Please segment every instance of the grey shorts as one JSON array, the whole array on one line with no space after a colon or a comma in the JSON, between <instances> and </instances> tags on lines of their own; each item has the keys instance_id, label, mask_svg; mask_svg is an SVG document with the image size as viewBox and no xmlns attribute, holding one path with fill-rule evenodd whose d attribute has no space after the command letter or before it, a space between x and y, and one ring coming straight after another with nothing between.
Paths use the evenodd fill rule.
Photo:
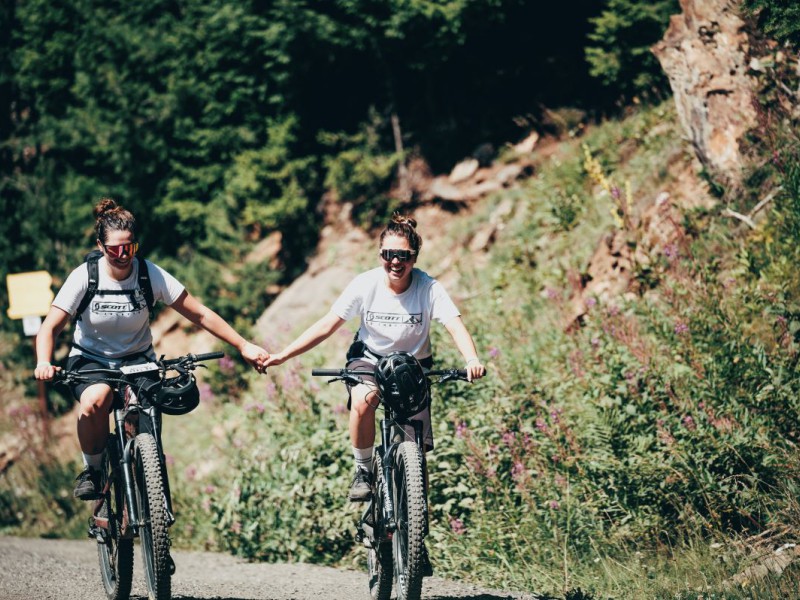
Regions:
<instances>
[{"instance_id":1,"label":"grey shorts","mask_svg":"<svg viewBox=\"0 0 800 600\"><path fill-rule=\"evenodd\" d=\"M411 417L411 420L418 420L422 422L422 430L424 443L426 452L434 449L434 441L431 422L431 410L429 401L429 406L419 413ZM348 362L346 367L350 369L374 369L374 364L368 361L361 359L355 359ZM410 424L404 426L405 436L406 441L415 441L414 427ZM374 376L370 375L361 375L361 377L367 385L377 390ZM353 386L348 383L348 410L351 406L351 390ZM430 365L422 365L428 367Z\"/></svg>"}]
</instances>

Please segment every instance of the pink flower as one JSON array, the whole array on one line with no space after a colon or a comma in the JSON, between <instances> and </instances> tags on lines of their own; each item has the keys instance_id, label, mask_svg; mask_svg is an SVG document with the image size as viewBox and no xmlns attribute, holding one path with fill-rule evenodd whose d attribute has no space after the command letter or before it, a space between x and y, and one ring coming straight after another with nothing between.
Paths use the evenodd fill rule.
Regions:
<instances>
[{"instance_id":1,"label":"pink flower","mask_svg":"<svg viewBox=\"0 0 800 600\"><path fill-rule=\"evenodd\" d=\"M500 353L500 350L497 348L493 346L489 348L488 353L489 358L492 359L496 358Z\"/></svg>"},{"instance_id":2,"label":"pink flower","mask_svg":"<svg viewBox=\"0 0 800 600\"><path fill-rule=\"evenodd\" d=\"M513 466L511 472L512 477L516 482L522 477L525 472L525 468L523 464L518 461Z\"/></svg>"},{"instance_id":3,"label":"pink flower","mask_svg":"<svg viewBox=\"0 0 800 600\"><path fill-rule=\"evenodd\" d=\"M451 530L454 534L458 535L462 535L466 532L466 528L464 525L462 520L454 517L451 517L449 522Z\"/></svg>"},{"instance_id":4,"label":"pink flower","mask_svg":"<svg viewBox=\"0 0 800 600\"><path fill-rule=\"evenodd\" d=\"M687 324L681 321L677 321L675 324L674 329L675 334L679 335L683 335L689 332L689 328Z\"/></svg>"},{"instance_id":5,"label":"pink flower","mask_svg":"<svg viewBox=\"0 0 800 600\"><path fill-rule=\"evenodd\" d=\"M461 422L457 424L455 433L457 437L465 437L469 432L467 424L462 420Z\"/></svg>"},{"instance_id":6,"label":"pink flower","mask_svg":"<svg viewBox=\"0 0 800 600\"><path fill-rule=\"evenodd\" d=\"M551 500L548 504L549 508L552 510L557 510L561 507L560 506L559 502L556 500Z\"/></svg>"}]
</instances>

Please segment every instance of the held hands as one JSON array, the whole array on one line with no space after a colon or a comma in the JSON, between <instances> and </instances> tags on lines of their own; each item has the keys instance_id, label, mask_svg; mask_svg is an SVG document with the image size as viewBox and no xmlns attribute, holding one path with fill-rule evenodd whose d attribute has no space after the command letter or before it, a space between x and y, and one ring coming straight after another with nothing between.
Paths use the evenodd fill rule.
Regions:
<instances>
[{"instance_id":1,"label":"held hands","mask_svg":"<svg viewBox=\"0 0 800 600\"><path fill-rule=\"evenodd\" d=\"M262 374L266 372L267 363L270 357L269 353L264 349L252 343L247 342L240 351L243 358L258 372Z\"/></svg>"},{"instance_id":2,"label":"held hands","mask_svg":"<svg viewBox=\"0 0 800 600\"><path fill-rule=\"evenodd\" d=\"M281 353L270 355L264 366L266 368L279 365L284 363L288 359Z\"/></svg>"},{"instance_id":3,"label":"held hands","mask_svg":"<svg viewBox=\"0 0 800 600\"><path fill-rule=\"evenodd\" d=\"M470 382L473 380L482 378L487 373L485 368L478 358L473 358L468 360L465 366L467 373L467 377Z\"/></svg>"}]
</instances>

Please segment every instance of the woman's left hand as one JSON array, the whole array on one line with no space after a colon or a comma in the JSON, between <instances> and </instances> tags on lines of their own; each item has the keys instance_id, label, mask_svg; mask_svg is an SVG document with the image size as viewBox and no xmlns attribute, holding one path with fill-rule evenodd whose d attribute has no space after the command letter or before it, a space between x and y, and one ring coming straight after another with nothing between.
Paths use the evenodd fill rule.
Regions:
<instances>
[{"instance_id":1,"label":"woman's left hand","mask_svg":"<svg viewBox=\"0 0 800 600\"><path fill-rule=\"evenodd\" d=\"M269 359L270 355L266 350L248 341L240 351L242 356L257 372L262 373L266 372L266 363Z\"/></svg>"}]
</instances>

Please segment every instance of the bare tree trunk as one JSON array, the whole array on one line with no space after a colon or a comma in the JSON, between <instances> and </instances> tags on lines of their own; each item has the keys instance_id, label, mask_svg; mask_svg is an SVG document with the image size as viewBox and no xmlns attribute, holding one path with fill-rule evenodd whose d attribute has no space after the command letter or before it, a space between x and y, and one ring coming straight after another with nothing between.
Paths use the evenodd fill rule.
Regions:
<instances>
[{"instance_id":1,"label":"bare tree trunk","mask_svg":"<svg viewBox=\"0 0 800 600\"><path fill-rule=\"evenodd\" d=\"M398 168L398 180L400 196L404 201L409 200L411 196L411 192L409 183L408 170L405 163L405 157L402 157L404 150L402 138L402 132L399 117L396 111L392 109L391 117L391 121L395 147L395 152L402 156Z\"/></svg>"}]
</instances>

